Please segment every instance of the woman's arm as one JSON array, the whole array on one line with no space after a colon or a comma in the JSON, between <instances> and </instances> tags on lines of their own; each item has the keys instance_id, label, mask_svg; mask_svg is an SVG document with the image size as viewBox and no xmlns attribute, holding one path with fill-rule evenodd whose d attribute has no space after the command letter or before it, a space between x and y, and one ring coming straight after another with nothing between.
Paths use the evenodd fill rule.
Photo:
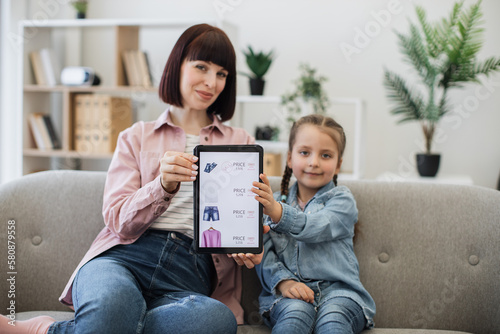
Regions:
<instances>
[{"instance_id":1,"label":"woman's arm","mask_svg":"<svg viewBox=\"0 0 500 334\"><path fill-rule=\"evenodd\" d=\"M145 184L141 185L143 177L149 173L153 174L157 173L160 163L159 159L150 159L145 162L140 162L141 148L140 139L142 135L141 126L135 125L120 134L115 152L108 171L104 192L103 205L103 215L105 223L112 233L124 240L137 238L150 226L153 221L167 209L177 189L169 193L163 188L160 175Z\"/></svg>"}]
</instances>

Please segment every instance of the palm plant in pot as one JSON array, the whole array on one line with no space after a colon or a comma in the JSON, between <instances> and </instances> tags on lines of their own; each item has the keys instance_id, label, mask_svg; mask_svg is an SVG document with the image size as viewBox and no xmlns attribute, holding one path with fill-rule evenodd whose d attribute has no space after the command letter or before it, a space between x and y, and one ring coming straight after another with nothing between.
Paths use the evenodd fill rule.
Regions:
<instances>
[{"instance_id":1,"label":"palm plant in pot","mask_svg":"<svg viewBox=\"0 0 500 334\"><path fill-rule=\"evenodd\" d=\"M460 87L465 83L470 82L479 83L478 77L500 70L500 58L491 57L484 61L479 61L475 58L483 43L481 37L483 29L479 27L482 15L480 8L481 0L466 10L462 1L455 4L449 17L444 19L440 22L432 24L427 21L426 12L422 7L416 6L419 27L411 22L409 35L397 33L399 45L406 61L413 66L420 80L419 87L410 87L402 77L386 69L384 71L384 85L387 90L387 96L393 103L392 115L400 116L399 123L414 121L420 122L425 139L426 153L417 154L417 168L421 176L435 176L439 166L440 155L432 153L432 143L437 124L443 116L451 110L448 99L449 89ZM428 160L436 165L430 167L426 166Z\"/></svg>"},{"instance_id":2,"label":"palm plant in pot","mask_svg":"<svg viewBox=\"0 0 500 334\"><path fill-rule=\"evenodd\" d=\"M272 63L273 59L273 49L267 53L261 51L257 53L253 50L251 46L248 46L248 50L243 52L246 58L246 62L252 74L240 73L250 78L250 85L251 95L263 95L264 88L265 82L263 78L269 69Z\"/></svg>"}]
</instances>

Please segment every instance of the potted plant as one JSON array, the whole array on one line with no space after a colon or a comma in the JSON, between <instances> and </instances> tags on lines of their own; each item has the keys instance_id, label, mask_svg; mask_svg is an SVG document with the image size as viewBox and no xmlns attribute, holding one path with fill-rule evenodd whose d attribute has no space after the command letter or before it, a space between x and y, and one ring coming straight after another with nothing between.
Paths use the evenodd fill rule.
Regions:
<instances>
[{"instance_id":1,"label":"potted plant","mask_svg":"<svg viewBox=\"0 0 500 334\"><path fill-rule=\"evenodd\" d=\"M282 104L286 107L288 114L288 121L293 122L304 113L310 112L322 114L325 114L329 103L327 95L321 85L328 79L326 77L316 74L316 69L312 68L307 64L304 63L299 66L301 73L299 78L295 82L295 89L293 92L282 95Z\"/></svg>"},{"instance_id":2,"label":"potted plant","mask_svg":"<svg viewBox=\"0 0 500 334\"><path fill-rule=\"evenodd\" d=\"M249 77L250 85L251 95L263 95L264 88L265 82L263 78L267 72L273 60L273 50L267 53L264 53L261 51L257 53L254 52L251 46L248 46L248 51L243 51L246 58L246 62L252 74L240 73L248 77Z\"/></svg>"},{"instance_id":3,"label":"potted plant","mask_svg":"<svg viewBox=\"0 0 500 334\"><path fill-rule=\"evenodd\" d=\"M77 17L78 19L82 19L85 18L87 9L88 9L88 0L74 0L76 1L71 1L72 6L76 9L77 13Z\"/></svg>"},{"instance_id":4,"label":"potted plant","mask_svg":"<svg viewBox=\"0 0 500 334\"><path fill-rule=\"evenodd\" d=\"M421 176L435 176L439 166L440 154L432 154L432 143L437 124L443 116L451 110L448 99L448 93L449 89L460 87L466 82L478 82L478 75L487 75L500 69L500 58L492 57L482 62L477 60L476 56L482 45L481 34L483 29L479 27L482 14L480 10L480 1L472 5L468 10L463 8L463 1L455 4L449 17L437 23L432 24L427 21L425 10L421 7L416 7L419 26L411 23L409 35L397 33L400 49L406 61L412 65L419 78L419 87L410 87L403 77L385 69L384 84L387 90L387 96L394 104L391 113L400 117L399 123L414 121L420 122L425 139L426 152L417 155L417 167ZM435 166L427 167L427 160L433 162Z\"/></svg>"}]
</instances>

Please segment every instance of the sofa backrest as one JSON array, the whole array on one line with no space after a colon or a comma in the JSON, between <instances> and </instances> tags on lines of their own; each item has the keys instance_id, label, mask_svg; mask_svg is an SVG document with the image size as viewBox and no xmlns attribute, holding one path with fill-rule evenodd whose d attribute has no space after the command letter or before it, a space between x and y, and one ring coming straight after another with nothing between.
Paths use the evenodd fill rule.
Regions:
<instances>
[{"instance_id":1,"label":"sofa backrest","mask_svg":"<svg viewBox=\"0 0 500 334\"><path fill-rule=\"evenodd\" d=\"M8 221L15 221L15 288L16 311L52 310L69 311L68 307L61 304L58 299L72 273L101 229L104 225L102 214L102 200L106 172L60 171L48 171L28 175L9 183L3 184L0 188L0 214L2 255L6 251L5 247ZM4 293L8 283L3 277L0 281L0 307L3 313L11 299ZM0 266L2 275L11 270L6 269L7 262L2 259Z\"/></svg>"},{"instance_id":2,"label":"sofa backrest","mask_svg":"<svg viewBox=\"0 0 500 334\"><path fill-rule=\"evenodd\" d=\"M373 181L344 182L351 189L357 201L361 234L355 244L355 250L360 263L361 279L376 301L378 315L374 320L381 327L451 329L475 333L500 333L500 253L500 192L491 189L469 186L417 183L381 183Z\"/></svg>"},{"instance_id":3,"label":"sofa backrest","mask_svg":"<svg viewBox=\"0 0 500 334\"><path fill-rule=\"evenodd\" d=\"M392 328L430 328L468 331L479 334L500 333L500 229L500 192L485 188L465 186L407 183L387 183L371 181L344 181L356 198L359 211L360 231L355 247L360 266L361 280L377 304L376 326ZM8 254L7 242L8 226L15 225L15 300L17 312L36 310L69 310L58 302L58 298L71 274L104 224L101 211L105 172L63 171L49 171L29 175L0 186L0 242L3 254ZM260 286L254 271L245 269L242 302L246 312L246 321L250 324L260 324L257 298ZM0 281L0 308L6 310L12 298L8 297L10 283L4 277ZM12 271L7 267L6 255L0 262L2 275ZM279 188L279 177L271 180L274 190Z\"/></svg>"}]
</instances>

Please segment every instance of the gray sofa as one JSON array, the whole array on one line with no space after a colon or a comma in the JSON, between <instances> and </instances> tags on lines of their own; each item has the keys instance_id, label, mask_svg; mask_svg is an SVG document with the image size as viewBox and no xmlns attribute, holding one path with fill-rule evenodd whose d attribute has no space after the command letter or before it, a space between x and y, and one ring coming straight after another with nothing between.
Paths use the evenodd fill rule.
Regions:
<instances>
[{"instance_id":1,"label":"gray sofa","mask_svg":"<svg viewBox=\"0 0 500 334\"><path fill-rule=\"evenodd\" d=\"M483 334L500 334L500 192L487 188L447 185L402 183L386 183L371 181L345 181L357 200L361 231L354 249L360 262L361 280L377 303L376 328L365 333L381 334L392 333L438 334L464 332ZM0 186L0 241L2 258L0 262L0 309L4 315L14 300L17 319L25 319L41 313L50 314L58 319L71 318L72 314L69 309L58 302L58 298L70 275L103 225L101 213L102 193L106 174L102 172L62 171L49 171L29 175ZM262 323L257 310L260 285L253 270L244 269L242 302L246 312L247 325L239 327L239 333L270 333ZM15 268L7 268L9 251L7 247L8 227L15 225L15 248L10 250L11 255L15 252ZM15 283L6 279L15 270ZM272 178L273 186L278 186L279 178ZM8 293L14 289L15 297Z\"/></svg>"}]
</instances>

